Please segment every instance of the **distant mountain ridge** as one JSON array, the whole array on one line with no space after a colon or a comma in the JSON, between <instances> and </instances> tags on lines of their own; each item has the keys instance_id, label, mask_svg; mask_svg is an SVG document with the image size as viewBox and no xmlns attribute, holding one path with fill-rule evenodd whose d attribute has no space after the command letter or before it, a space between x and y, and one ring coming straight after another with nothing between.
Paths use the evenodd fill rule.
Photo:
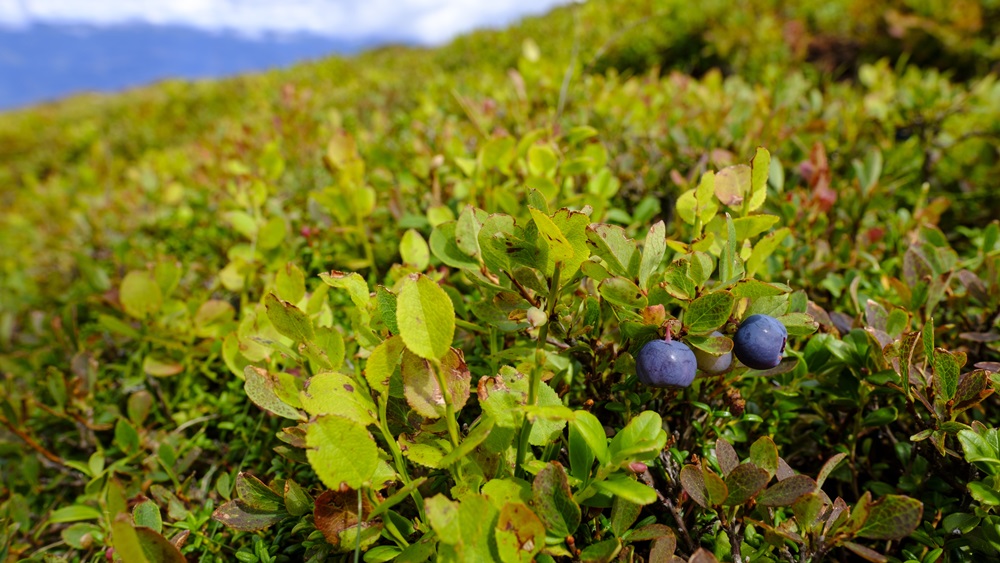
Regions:
<instances>
[{"instance_id":1,"label":"distant mountain ridge","mask_svg":"<svg viewBox=\"0 0 1000 563\"><path fill-rule=\"evenodd\" d=\"M169 78L211 78L269 69L334 54L351 54L378 45L399 41L395 38L373 36L360 39L341 40L309 33L248 35L235 32L209 31L192 27L139 23L105 26L35 23L22 28L0 27L0 111L56 99L70 94L91 91L109 92Z\"/></svg>"}]
</instances>

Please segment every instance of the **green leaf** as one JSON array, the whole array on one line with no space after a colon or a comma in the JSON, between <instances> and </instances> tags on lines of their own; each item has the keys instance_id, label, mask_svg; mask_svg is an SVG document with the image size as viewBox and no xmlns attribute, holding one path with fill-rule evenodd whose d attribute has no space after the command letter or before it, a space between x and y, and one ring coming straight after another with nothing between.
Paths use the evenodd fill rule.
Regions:
<instances>
[{"instance_id":1,"label":"green leaf","mask_svg":"<svg viewBox=\"0 0 1000 563\"><path fill-rule=\"evenodd\" d=\"M378 447L364 426L347 418L336 415L327 415L319 418L309 424L306 434L307 457L317 475L326 487L337 491L344 484L353 489L360 488L373 476L378 463Z\"/></svg>"},{"instance_id":2,"label":"green leaf","mask_svg":"<svg viewBox=\"0 0 1000 563\"><path fill-rule=\"evenodd\" d=\"M921 334L924 353L928 361L934 361L934 321L932 316L925 324Z\"/></svg>"},{"instance_id":3,"label":"green leaf","mask_svg":"<svg viewBox=\"0 0 1000 563\"><path fill-rule=\"evenodd\" d=\"M608 442L604 428L597 417L588 411L579 410L574 412L574 419L568 424L579 433L599 461L603 464L607 463L609 459Z\"/></svg>"},{"instance_id":4,"label":"green leaf","mask_svg":"<svg viewBox=\"0 0 1000 563\"><path fill-rule=\"evenodd\" d=\"M159 508L156 503L150 500L146 500L136 505L133 509L133 520L135 525L148 528L158 533L162 533L162 519Z\"/></svg>"},{"instance_id":5,"label":"green leaf","mask_svg":"<svg viewBox=\"0 0 1000 563\"><path fill-rule=\"evenodd\" d=\"M879 540L900 540L910 535L919 524L923 513L923 506L920 501L905 496L895 495L887 495L871 505L869 515L856 535L860 537Z\"/></svg>"},{"instance_id":6,"label":"green leaf","mask_svg":"<svg viewBox=\"0 0 1000 563\"><path fill-rule=\"evenodd\" d=\"M682 300L690 300L694 298L697 289L693 280L689 277L687 264L683 262L675 261L667 269L664 275L662 284L666 292L672 296Z\"/></svg>"},{"instance_id":7,"label":"green leaf","mask_svg":"<svg viewBox=\"0 0 1000 563\"><path fill-rule=\"evenodd\" d=\"M447 205L434 205L427 208L426 215L428 221L432 227L437 227L445 223L454 222L455 220L455 216L451 208Z\"/></svg>"},{"instance_id":8,"label":"green leaf","mask_svg":"<svg viewBox=\"0 0 1000 563\"><path fill-rule=\"evenodd\" d=\"M685 342L692 347L709 353L714 356L720 356L732 351L733 347L733 342L729 337L721 336L700 336L692 335L685 338Z\"/></svg>"},{"instance_id":9,"label":"green leaf","mask_svg":"<svg viewBox=\"0 0 1000 563\"><path fill-rule=\"evenodd\" d=\"M381 285L376 289L376 309L383 322L390 333L395 334L399 333L397 321L397 296Z\"/></svg>"},{"instance_id":10,"label":"green leaf","mask_svg":"<svg viewBox=\"0 0 1000 563\"><path fill-rule=\"evenodd\" d=\"M311 341L314 337L313 327L307 315L292 304L280 299L271 292L265 298L265 303L268 318L274 326L280 333L296 342Z\"/></svg>"},{"instance_id":11,"label":"green leaf","mask_svg":"<svg viewBox=\"0 0 1000 563\"><path fill-rule=\"evenodd\" d=\"M769 152L762 147L758 147L754 156L751 162L751 193L748 211L754 211L760 208L764 204L766 197L766 190L771 158Z\"/></svg>"},{"instance_id":12,"label":"green leaf","mask_svg":"<svg viewBox=\"0 0 1000 563\"><path fill-rule=\"evenodd\" d=\"M365 376L371 389L377 393L384 396L389 390L391 378L400 362L405 346L400 336L394 336L385 340L374 349L368 359L365 369Z\"/></svg>"},{"instance_id":13,"label":"green leaf","mask_svg":"<svg viewBox=\"0 0 1000 563\"><path fill-rule=\"evenodd\" d=\"M768 472L752 463L742 463L726 476L725 482L730 492L725 504L730 505L740 505L754 497L759 491L765 487L770 478Z\"/></svg>"},{"instance_id":14,"label":"green leaf","mask_svg":"<svg viewBox=\"0 0 1000 563\"><path fill-rule=\"evenodd\" d=\"M1000 491L996 490L982 481L971 481L967 485L970 495L977 501L987 506L995 506L1000 505Z\"/></svg>"},{"instance_id":15,"label":"green leaf","mask_svg":"<svg viewBox=\"0 0 1000 563\"><path fill-rule=\"evenodd\" d=\"M589 258L590 252L587 242L587 229L590 218L583 213L563 208L557 211L552 217L552 223L558 228L573 251L572 257L563 262L559 283L564 284L573 278L583 262ZM545 273L550 276L554 274L552 270L547 268Z\"/></svg>"},{"instance_id":16,"label":"green leaf","mask_svg":"<svg viewBox=\"0 0 1000 563\"><path fill-rule=\"evenodd\" d=\"M369 396L361 391L352 377L341 373L333 372L324 372L316 375L310 379L299 395L303 409L312 416L317 416L329 414L337 414L365 426L377 423L376 407Z\"/></svg>"},{"instance_id":17,"label":"green leaf","mask_svg":"<svg viewBox=\"0 0 1000 563\"><path fill-rule=\"evenodd\" d=\"M712 171L707 171L701 178L696 189L696 198L698 206L698 217L702 223L706 223L714 217L718 211L718 205L717 201L714 197L715 193L715 173Z\"/></svg>"},{"instance_id":18,"label":"green leaf","mask_svg":"<svg viewBox=\"0 0 1000 563\"><path fill-rule=\"evenodd\" d=\"M742 277L743 273L743 268L742 263L736 249L737 242L735 226L732 219L727 212L726 217L727 228L728 234L719 263L720 274L723 285L727 285Z\"/></svg>"},{"instance_id":19,"label":"green leaf","mask_svg":"<svg viewBox=\"0 0 1000 563\"><path fill-rule=\"evenodd\" d=\"M760 270L767 258L771 256L785 238L790 234L790 230L786 226L761 238L754 246L750 256L747 261L746 267L747 275L752 276L756 275Z\"/></svg>"},{"instance_id":20,"label":"green leaf","mask_svg":"<svg viewBox=\"0 0 1000 563\"><path fill-rule=\"evenodd\" d=\"M583 549L579 555L579 561L582 563L609 563L617 557L622 548L621 540L617 538L610 539L594 543Z\"/></svg>"},{"instance_id":21,"label":"green leaf","mask_svg":"<svg viewBox=\"0 0 1000 563\"><path fill-rule=\"evenodd\" d=\"M698 202L696 198L696 192L693 188L682 193L677 199L675 203L675 210L678 216L686 223L690 225L695 225L698 214Z\"/></svg>"},{"instance_id":22,"label":"green leaf","mask_svg":"<svg viewBox=\"0 0 1000 563\"><path fill-rule=\"evenodd\" d=\"M157 563L186 563L187 559L183 556L178 547L159 533L153 530L147 528L139 527L136 532L141 547L146 557L150 562Z\"/></svg>"},{"instance_id":23,"label":"green leaf","mask_svg":"<svg viewBox=\"0 0 1000 563\"><path fill-rule=\"evenodd\" d=\"M710 496L704 480L704 475L702 471L699 467L692 465L685 465L681 470L679 474L679 479L683 489L694 502L703 508L708 508L710 505Z\"/></svg>"},{"instance_id":24,"label":"green leaf","mask_svg":"<svg viewBox=\"0 0 1000 563\"><path fill-rule=\"evenodd\" d=\"M895 407L891 406L883 407L869 413L863 419L862 424L867 427L878 427L887 425L893 422L897 419L898 413Z\"/></svg>"},{"instance_id":25,"label":"green leaf","mask_svg":"<svg viewBox=\"0 0 1000 563\"><path fill-rule=\"evenodd\" d=\"M729 319L736 298L728 291L717 291L698 298L691 302L684 316L684 323L690 334L704 334L709 333L717 329Z\"/></svg>"},{"instance_id":26,"label":"green leaf","mask_svg":"<svg viewBox=\"0 0 1000 563\"><path fill-rule=\"evenodd\" d=\"M97 509L86 505L73 505L55 510L51 513L47 521L50 524L55 524L102 519L103 513Z\"/></svg>"},{"instance_id":27,"label":"green leaf","mask_svg":"<svg viewBox=\"0 0 1000 563\"><path fill-rule=\"evenodd\" d=\"M775 296L788 293L787 289L768 283L753 279L749 279L740 280L730 291L738 298L746 298L755 299L760 297Z\"/></svg>"},{"instance_id":28,"label":"green leaf","mask_svg":"<svg viewBox=\"0 0 1000 563\"><path fill-rule=\"evenodd\" d=\"M733 220L733 225L735 230L736 242L741 243L746 240L757 236L765 232L780 220L779 216L769 215L754 215L746 217L740 217ZM723 233L724 224L720 221L713 221L710 225L709 232L713 233L721 237Z\"/></svg>"},{"instance_id":29,"label":"green leaf","mask_svg":"<svg viewBox=\"0 0 1000 563\"><path fill-rule=\"evenodd\" d=\"M534 176L547 176L554 173L558 163L558 158L552 148L546 145L532 145L528 151L528 163L529 173Z\"/></svg>"},{"instance_id":30,"label":"green leaf","mask_svg":"<svg viewBox=\"0 0 1000 563\"><path fill-rule=\"evenodd\" d=\"M638 278L640 287L644 289L648 290L648 283L649 279L659 266L663 259L666 249L666 228L663 221L657 221L650 229L645 240L641 258Z\"/></svg>"},{"instance_id":31,"label":"green leaf","mask_svg":"<svg viewBox=\"0 0 1000 563\"><path fill-rule=\"evenodd\" d=\"M933 356L934 364L934 373L935 383L945 399L949 400L954 398L958 387L958 383L961 366L964 364L964 357L959 354L954 354L942 349L936 349Z\"/></svg>"},{"instance_id":32,"label":"green leaf","mask_svg":"<svg viewBox=\"0 0 1000 563\"><path fill-rule=\"evenodd\" d=\"M621 277L612 277L604 280L599 284L598 289L599 293L608 301L621 307L632 310L644 308L648 303L646 295L629 279Z\"/></svg>"},{"instance_id":33,"label":"green leaf","mask_svg":"<svg viewBox=\"0 0 1000 563\"><path fill-rule=\"evenodd\" d=\"M613 496L640 505L646 505L651 504L657 500L657 496L655 490L644 484L623 476L594 483L596 488Z\"/></svg>"},{"instance_id":34,"label":"green leaf","mask_svg":"<svg viewBox=\"0 0 1000 563\"><path fill-rule=\"evenodd\" d=\"M244 369L244 389L248 397L259 407L275 415L294 420L307 420L298 410L281 399L275 389L281 384L268 370L249 365Z\"/></svg>"},{"instance_id":35,"label":"green leaf","mask_svg":"<svg viewBox=\"0 0 1000 563\"><path fill-rule=\"evenodd\" d=\"M254 476L241 471L237 476L235 486L236 493L249 509L265 512L281 513L285 511L283 498Z\"/></svg>"},{"instance_id":36,"label":"green leaf","mask_svg":"<svg viewBox=\"0 0 1000 563\"><path fill-rule=\"evenodd\" d=\"M794 475L776 483L765 490L757 496L757 502L764 506L788 506L792 504L802 496L813 492L817 490L817 486L815 481L809 477L804 475Z\"/></svg>"},{"instance_id":37,"label":"green leaf","mask_svg":"<svg viewBox=\"0 0 1000 563\"><path fill-rule=\"evenodd\" d=\"M644 411L632 419L625 427L613 437L609 446L612 462L616 464L634 460L647 460L658 455L666 441L666 433L662 427L662 418L654 411Z\"/></svg>"},{"instance_id":38,"label":"green leaf","mask_svg":"<svg viewBox=\"0 0 1000 563\"><path fill-rule=\"evenodd\" d=\"M447 265L454 268L475 269L479 268L478 260L468 255L458 246L456 236L458 224L454 221L447 221L434 227L430 237L430 249L437 258Z\"/></svg>"},{"instance_id":39,"label":"green leaf","mask_svg":"<svg viewBox=\"0 0 1000 563\"><path fill-rule=\"evenodd\" d=\"M345 346L343 337L338 330L330 327L318 327L315 332L315 338L314 343L317 350L321 352L320 363L324 363L329 365L328 369L337 370L343 364L345 353Z\"/></svg>"},{"instance_id":40,"label":"green leaf","mask_svg":"<svg viewBox=\"0 0 1000 563\"><path fill-rule=\"evenodd\" d=\"M161 308L163 299L161 289L152 275L144 271L131 271L124 277L119 290L119 299L125 312L132 317L143 319L158 312Z\"/></svg>"},{"instance_id":41,"label":"green leaf","mask_svg":"<svg viewBox=\"0 0 1000 563\"><path fill-rule=\"evenodd\" d=\"M838 453L833 456L824 463L817 477L817 487L821 488L825 481L847 456L845 453Z\"/></svg>"},{"instance_id":42,"label":"green leaf","mask_svg":"<svg viewBox=\"0 0 1000 563\"><path fill-rule=\"evenodd\" d=\"M495 531L497 547L500 561L520 562L529 563L534 560L534 555L541 551L545 546L545 526L539 517L525 504L518 502L508 502L501 508Z\"/></svg>"},{"instance_id":43,"label":"green leaf","mask_svg":"<svg viewBox=\"0 0 1000 563\"><path fill-rule=\"evenodd\" d=\"M729 496L728 487L723 479L709 469L706 465L702 465L702 475L706 490L708 503L713 506L718 506L723 504Z\"/></svg>"},{"instance_id":44,"label":"green leaf","mask_svg":"<svg viewBox=\"0 0 1000 563\"><path fill-rule=\"evenodd\" d=\"M789 335L806 335L811 334L817 331L819 326L818 322L810 315L806 313L793 313L795 312L777 316L777 320L784 325Z\"/></svg>"},{"instance_id":45,"label":"green leaf","mask_svg":"<svg viewBox=\"0 0 1000 563\"><path fill-rule=\"evenodd\" d=\"M610 527L613 534L617 537L622 537L636 521L642 510L642 505L631 502L620 497L615 497L612 503L611 514L609 518Z\"/></svg>"},{"instance_id":46,"label":"green leaf","mask_svg":"<svg viewBox=\"0 0 1000 563\"><path fill-rule=\"evenodd\" d=\"M635 241L629 238L622 227L606 224L593 224L587 227L586 234L592 251L603 259L607 264L611 273L631 279L637 276L641 258Z\"/></svg>"},{"instance_id":47,"label":"green leaf","mask_svg":"<svg viewBox=\"0 0 1000 563\"><path fill-rule=\"evenodd\" d=\"M438 418L446 414L445 398L434 369L440 369L448 386L453 408L457 411L464 406L470 394L470 382L471 376L461 352L450 348L436 368L433 362L423 359L407 350L403 352L401 371L406 399L410 406L419 414L428 418Z\"/></svg>"},{"instance_id":48,"label":"green leaf","mask_svg":"<svg viewBox=\"0 0 1000 563\"><path fill-rule=\"evenodd\" d=\"M425 240L421 234L414 229L408 229L404 234L401 239L399 247L400 255L404 263L411 266L420 271L425 270L429 264L430 256L430 250Z\"/></svg>"},{"instance_id":49,"label":"green leaf","mask_svg":"<svg viewBox=\"0 0 1000 563\"><path fill-rule=\"evenodd\" d=\"M514 219L508 215L495 214L490 216L484 221L478 237L483 260L488 269L495 274L499 274L503 271L510 270L510 260L507 253L508 248L514 245L514 236L515 228Z\"/></svg>"},{"instance_id":50,"label":"green leaf","mask_svg":"<svg viewBox=\"0 0 1000 563\"><path fill-rule=\"evenodd\" d=\"M773 440L768 436L762 436L751 445L750 452L750 460L753 464L767 472L769 477L773 477L777 470L779 457L777 448Z\"/></svg>"},{"instance_id":51,"label":"green leaf","mask_svg":"<svg viewBox=\"0 0 1000 563\"><path fill-rule=\"evenodd\" d=\"M119 557L124 561L139 563L150 563L150 559L147 556L140 541L137 533L131 522L131 518L126 514L119 514L114 520L111 525L111 543L115 551L115 555ZM154 560L154 563L160 563L159 560Z\"/></svg>"},{"instance_id":52,"label":"green leaf","mask_svg":"<svg viewBox=\"0 0 1000 563\"><path fill-rule=\"evenodd\" d=\"M279 267L275 280L275 290L278 297L283 300L292 303L298 303L305 295L305 282L304 275L301 269L293 263L289 262L282 267Z\"/></svg>"},{"instance_id":53,"label":"green leaf","mask_svg":"<svg viewBox=\"0 0 1000 563\"><path fill-rule=\"evenodd\" d=\"M257 246L263 250L271 250L278 247L285 239L288 229L286 221L281 216L276 216L269 219L260 229L258 233Z\"/></svg>"},{"instance_id":54,"label":"green leaf","mask_svg":"<svg viewBox=\"0 0 1000 563\"><path fill-rule=\"evenodd\" d=\"M456 244L462 252L474 258L478 258L481 253L479 239L478 237L482 227L482 222L486 217L486 213L471 206L466 206L462 211L456 224L455 237Z\"/></svg>"},{"instance_id":55,"label":"green leaf","mask_svg":"<svg viewBox=\"0 0 1000 563\"><path fill-rule=\"evenodd\" d=\"M253 239L258 231L258 225L255 219L249 214L243 211L233 210L224 214L225 219L233 228L236 231L248 239Z\"/></svg>"},{"instance_id":56,"label":"green leaf","mask_svg":"<svg viewBox=\"0 0 1000 563\"><path fill-rule=\"evenodd\" d=\"M542 239L546 241L548 250L548 259L552 262L566 263L574 257L574 250L560 229L555 224L549 216L534 208L529 208L529 212Z\"/></svg>"},{"instance_id":57,"label":"green leaf","mask_svg":"<svg viewBox=\"0 0 1000 563\"><path fill-rule=\"evenodd\" d=\"M497 561L496 546L494 539L499 512L484 496L475 494L464 496L461 503L451 501L440 494L425 500L426 513L430 524L440 539L437 561Z\"/></svg>"},{"instance_id":58,"label":"green leaf","mask_svg":"<svg viewBox=\"0 0 1000 563\"><path fill-rule=\"evenodd\" d=\"M959 441L962 445L966 461L970 463L976 463L976 465L991 475L997 475L1000 471L1000 452L984 437L972 430L960 430L957 434Z\"/></svg>"},{"instance_id":59,"label":"green leaf","mask_svg":"<svg viewBox=\"0 0 1000 563\"><path fill-rule=\"evenodd\" d=\"M213 519L232 529L240 531L255 531L262 530L283 520L288 515L283 511L279 512L255 510L241 500L234 500L222 504L212 514Z\"/></svg>"},{"instance_id":60,"label":"green leaf","mask_svg":"<svg viewBox=\"0 0 1000 563\"><path fill-rule=\"evenodd\" d=\"M398 297L397 316L401 337L409 350L423 358L433 360L443 357L450 350L455 328L455 317L453 305L446 292L424 275L411 275L404 284Z\"/></svg>"},{"instance_id":61,"label":"green leaf","mask_svg":"<svg viewBox=\"0 0 1000 563\"><path fill-rule=\"evenodd\" d=\"M367 283L358 273L347 273L336 271L332 271L329 273L321 273L320 278L328 285L335 288L347 290L350 298L359 311L365 315L367 315L368 306L370 295Z\"/></svg>"},{"instance_id":62,"label":"green leaf","mask_svg":"<svg viewBox=\"0 0 1000 563\"><path fill-rule=\"evenodd\" d=\"M314 507L314 499L297 483L291 479L286 479L284 487L284 496L283 500L286 511L293 516L300 517L312 511Z\"/></svg>"},{"instance_id":63,"label":"green leaf","mask_svg":"<svg viewBox=\"0 0 1000 563\"><path fill-rule=\"evenodd\" d=\"M735 208L741 205L746 197L750 196L752 183L752 174L750 166L741 164L724 168L715 174L715 195L723 204L731 208Z\"/></svg>"},{"instance_id":64,"label":"green leaf","mask_svg":"<svg viewBox=\"0 0 1000 563\"><path fill-rule=\"evenodd\" d=\"M534 507L539 517L545 525L550 535L563 538L574 533L581 521L581 512L580 508L573 499L565 471L558 462L550 462L535 477L532 488Z\"/></svg>"}]
</instances>

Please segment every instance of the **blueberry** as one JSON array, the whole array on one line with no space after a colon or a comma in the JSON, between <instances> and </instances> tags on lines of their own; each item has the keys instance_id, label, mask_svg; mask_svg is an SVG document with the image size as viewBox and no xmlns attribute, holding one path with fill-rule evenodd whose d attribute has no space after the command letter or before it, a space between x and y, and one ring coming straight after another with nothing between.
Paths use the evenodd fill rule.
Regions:
<instances>
[{"instance_id":1,"label":"blueberry","mask_svg":"<svg viewBox=\"0 0 1000 563\"><path fill-rule=\"evenodd\" d=\"M714 375L722 373L728 370L732 363L732 353L730 352L720 355L714 355L702 350L695 348L694 353L697 360L697 367L704 372L708 374ZM724 335L721 332L715 331L710 335L714 337L720 337Z\"/></svg>"},{"instance_id":2,"label":"blueberry","mask_svg":"<svg viewBox=\"0 0 1000 563\"><path fill-rule=\"evenodd\" d=\"M655 387L688 387L695 377L697 362L694 354L688 346L678 341L667 341L658 339L647 343L640 351L636 359L637 376L642 383Z\"/></svg>"},{"instance_id":3,"label":"blueberry","mask_svg":"<svg viewBox=\"0 0 1000 563\"><path fill-rule=\"evenodd\" d=\"M787 338L787 330L778 320L771 316L762 314L756 314L744 319L733 338L734 344L733 352L739 361L750 368L759 369L769 369L778 365L782 358Z\"/></svg>"}]
</instances>

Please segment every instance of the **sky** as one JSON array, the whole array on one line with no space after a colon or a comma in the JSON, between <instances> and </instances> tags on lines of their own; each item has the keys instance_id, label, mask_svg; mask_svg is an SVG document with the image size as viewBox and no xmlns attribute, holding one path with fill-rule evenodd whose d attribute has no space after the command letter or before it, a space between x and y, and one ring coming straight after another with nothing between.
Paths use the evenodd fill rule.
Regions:
<instances>
[{"instance_id":1,"label":"sky","mask_svg":"<svg viewBox=\"0 0 1000 563\"><path fill-rule=\"evenodd\" d=\"M310 33L338 39L352 40L375 37L426 44L440 44L461 33L480 27L495 27L509 24L523 16L543 13L567 0L0 0L0 27L22 28L34 23L108 25L139 23L188 26L210 31L235 31L250 36L303 33Z\"/></svg>"}]
</instances>

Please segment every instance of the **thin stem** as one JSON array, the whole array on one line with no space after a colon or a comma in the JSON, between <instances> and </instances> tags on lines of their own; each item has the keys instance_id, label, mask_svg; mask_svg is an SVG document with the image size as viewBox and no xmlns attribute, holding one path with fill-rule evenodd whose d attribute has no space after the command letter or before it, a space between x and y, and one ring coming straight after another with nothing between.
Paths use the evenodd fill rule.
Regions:
<instances>
[{"instance_id":1,"label":"thin stem","mask_svg":"<svg viewBox=\"0 0 1000 563\"><path fill-rule=\"evenodd\" d=\"M527 405L532 407L536 403L539 389L543 364L543 351L548 335L548 330L558 298L560 288L561 262L556 262L550 284L550 291L546 303L546 322L541 326L536 344L535 364L530 372L529 390ZM533 423L527 414L522 424L516 459L516 473L522 474L523 465L528 446L528 441Z\"/></svg>"},{"instance_id":2,"label":"thin stem","mask_svg":"<svg viewBox=\"0 0 1000 563\"><path fill-rule=\"evenodd\" d=\"M396 440L393 438L388 426L387 417L387 399L378 402L379 412L379 424L381 432L391 452L397 472L405 485L409 485L412 481L408 473L405 460ZM426 521L424 510L424 501L419 491L414 489L410 494L416 505L421 521Z\"/></svg>"},{"instance_id":3,"label":"thin stem","mask_svg":"<svg viewBox=\"0 0 1000 563\"><path fill-rule=\"evenodd\" d=\"M14 426L4 417L0 416L0 423L13 433L23 440L26 444L38 453L50 461L61 466L68 467L62 458L50 451L33 439L30 435Z\"/></svg>"},{"instance_id":4,"label":"thin stem","mask_svg":"<svg viewBox=\"0 0 1000 563\"><path fill-rule=\"evenodd\" d=\"M363 516L362 514L363 510L362 486L357 489L358 500L357 509L357 520L356 543L354 557L354 563L360 563L361 551L361 539Z\"/></svg>"},{"instance_id":5,"label":"thin stem","mask_svg":"<svg viewBox=\"0 0 1000 563\"><path fill-rule=\"evenodd\" d=\"M459 446L459 436L457 423L451 393L442 369L441 363L435 360L432 362L434 371L445 402L446 416L446 421L450 437L453 447Z\"/></svg>"},{"instance_id":6,"label":"thin stem","mask_svg":"<svg viewBox=\"0 0 1000 563\"><path fill-rule=\"evenodd\" d=\"M533 297L527 289L507 271L504 271L504 273L510 280L515 287L521 295L523 297L533 306L538 307L539 303L535 297Z\"/></svg>"}]
</instances>

